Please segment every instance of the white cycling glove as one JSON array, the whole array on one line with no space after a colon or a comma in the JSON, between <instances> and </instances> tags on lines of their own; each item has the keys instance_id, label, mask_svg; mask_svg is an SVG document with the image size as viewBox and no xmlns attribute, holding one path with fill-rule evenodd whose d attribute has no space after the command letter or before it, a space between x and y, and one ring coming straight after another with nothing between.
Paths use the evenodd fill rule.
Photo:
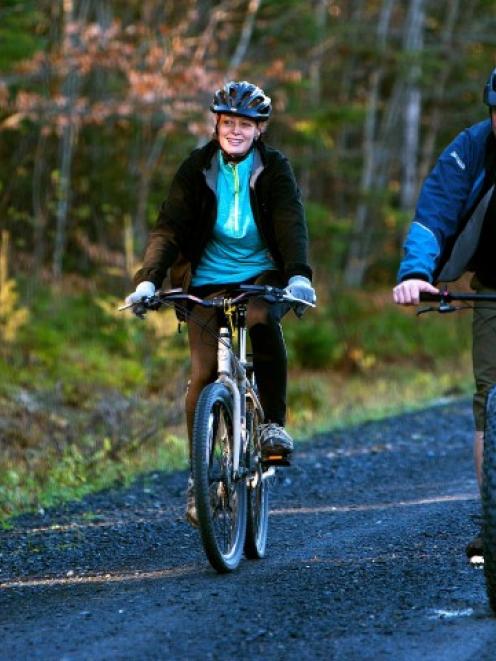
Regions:
<instances>
[{"instance_id":1,"label":"white cycling glove","mask_svg":"<svg viewBox=\"0 0 496 661\"><path fill-rule=\"evenodd\" d=\"M286 288L286 292L294 297L313 304L316 302L316 295L309 279L303 276L294 276L289 279L288 284Z\"/></svg>"},{"instance_id":2,"label":"white cycling glove","mask_svg":"<svg viewBox=\"0 0 496 661\"><path fill-rule=\"evenodd\" d=\"M312 304L316 304L316 294L314 288L313 288L309 279L303 276L294 276L289 279L288 285L284 290L293 297ZM298 317L302 316L306 309L306 305L303 304L295 306L295 312Z\"/></svg>"},{"instance_id":3,"label":"white cycling glove","mask_svg":"<svg viewBox=\"0 0 496 661\"><path fill-rule=\"evenodd\" d=\"M154 295L156 290L155 285L150 281L144 281L138 284L134 292L127 296L125 300L126 304L131 304L136 303L140 301L145 297L150 297Z\"/></svg>"}]
</instances>

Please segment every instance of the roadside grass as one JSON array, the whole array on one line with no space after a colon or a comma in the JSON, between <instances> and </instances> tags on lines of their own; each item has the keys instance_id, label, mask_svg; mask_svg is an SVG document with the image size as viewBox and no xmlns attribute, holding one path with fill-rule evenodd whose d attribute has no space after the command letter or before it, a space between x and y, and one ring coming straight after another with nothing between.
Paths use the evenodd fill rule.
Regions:
<instances>
[{"instance_id":1,"label":"roadside grass","mask_svg":"<svg viewBox=\"0 0 496 661\"><path fill-rule=\"evenodd\" d=\"M368 376L313 373L294 374L290 381L288 392L288 428L297 440L306 441L312 434L358 424L367 420L374 420L411 411L433 404L469 396L473 386L469 355L450 361L440 361L431 371L422 371L410 364L385 368Z\"/></svg>"},{"instance_id":2,"label":"roadside grass","mask_svg":"<svg viewBox=\"0 0 496 661\"><path fill-rule=\"evenodd\" d=\"M38 411L37 418L38 430L33 434L38 443L28 444L25 435L15 452L0 453L0 524L7 524L9 518L23 512L46 507L118 484L129 484L137 475L155 470L170 471L185 469L187 465L187 443L180 402L176 402L174 416L164 412L162 399L142 400L131 406L127 400L112 398L103 407L122 406L124 413L119 423L114 423L113 430L95 423L98 417L94 409L88 420L84 415L78 418L59 412L57 416L45 410L46 418ZM307 442L312 434L405 412L446 399L469 395L472 377L465 367L469 364L468 360L441 364L434 371L424 372L409 366L390 368L366 378L362 375L343 376L338 374L303 371L291 373L288 396L288 429L299 442ZM66 435L69 425L73 428L72 440ZM144 420L154 420L152 425L144 424Z\"/></svg>"},{"instance_id":3,"label":"roadside grass","mask_svg":"<svg viewBox=\"0 0 496 661\"><path fill-rule=\"evenodd\" d=\"M0 525L8 526L8 519L21 513L51 506L67 500L78 499L89 493L117 485L128 485L137 475L155 470L182 470L186 464L186 448L183 439L171 433L163 433L141 451L128 448L117 456L110 451L110 444L103 443L103 447L92 453L85 452L80 445L67 445L62 452L49 451L42 456L38 454L31 457L30 463L14 458L0 462L2 477L0 481Z\"/></svg>"},{"instance_id":4,"label":"roadside grass","mask_svg":"<svg viewBox=\"0 0 496 661\"><path fill-rule=\"evenodd\" d=\"M174 470L187 467L185 432L182 411L188 371L188 355L185 334L177 335L174 313L150 314L145 323L117 311L119 298L95 293L62 291L44 287L22 300L29 311L28 321L17 330L15 340L0 348L0 524L8 525L8 519L20 513L75 498L117 483L127 484L138 474L154 470ZM288 392L288 428L299 439L307 438L313 433L413 409L442 398L465 395L470 391L469 316L451 315L449 321L433 314L429 319L416 319L410 311L400 310L389 304L389 294L347 294L333 300L332 306L324 304L299 322L290 315L284 325L291 368Z\"/></svg>"}]
</instances>

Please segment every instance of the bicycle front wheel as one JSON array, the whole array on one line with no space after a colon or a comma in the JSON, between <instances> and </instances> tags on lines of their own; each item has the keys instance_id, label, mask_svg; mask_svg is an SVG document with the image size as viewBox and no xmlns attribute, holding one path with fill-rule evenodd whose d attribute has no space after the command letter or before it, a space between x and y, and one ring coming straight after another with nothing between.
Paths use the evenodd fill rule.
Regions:
<instances>
[{"instance_id":1,"label":"bicycle front wheel","mask_svg":"<svg viewBox=\"0 0 496 661\"><path fill-rule=\"evenodd\" d=\"M484 561L484 569L487 593L492 610L496 613L496 388L493 388L489 394L486 406L486 421L484 439L483 476L481 494L483 519L482 534Z\"/></svg>"},{"instance_id":2,"label":"bicycle front wheel","mask_svg":"<svg viewBox=\"0 0 496 661\"><path fill-rule=\"evenodd\" d=\"M204 388L197 403L193 433L193 474L195 489L195 498L201 536L204 548L209 561L218 572L223 573L234 570L238 565L242 556L246 531L246 484L245 477L233 476L233 411L231 394L222 383L213 383Z\"/></svg>"}]
</instances>

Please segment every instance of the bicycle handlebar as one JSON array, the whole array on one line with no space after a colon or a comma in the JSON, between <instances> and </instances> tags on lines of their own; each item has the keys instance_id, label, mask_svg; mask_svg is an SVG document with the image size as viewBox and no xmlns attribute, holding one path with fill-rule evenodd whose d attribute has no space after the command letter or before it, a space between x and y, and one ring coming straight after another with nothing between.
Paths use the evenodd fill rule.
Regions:
<instances>
[{"instance_id":1,"label":"bicycle handlebar","mask_svg":"<svg viewBox=\"0 0 496 661\"><path fill-rule=\"evenodd\" d=\"M426 302L441 302L464 301L491 301L496 302L496 293L493 294L489 293L465 292L452 292L447 290L443 290L438 293L420 292L419 300Z\"/></svg>"},{"instance_id":2,"label":"bicycle handlebar","mask_svg":"<svg viewBox=\"0 0 496 661\"><path fill-rule=\"evenodd\" d=\"M429 312L449 313L465 309L471 309L473 306L468 305L464 306L458 306L452 305L452 302L473 302L477 301L488 302L496 302L496 293L459 292L451 292L446 289L437 293L425 292L420 292L419 299L424 302L437 302L439 305L435 307L431 306L417 309L417 315Z\"/></svg>"},{"instance_id":3,"label":"bicycle handlebar","mask_svg":"<svg viewBox=\"0 0 496 661\"><path fill-rule=\"evenodd\" d=\"M237 305L253 297L260 297L271 303L286 301L293 306L300 305L304 305L308 307L316 307L315 304L295 297L288 293L286 290L266 285L239 285L234 290L239 290L239 294L232 296L218 296L207 299L203 299L183 291L182 289L174 289L166 291L158 291L153 296L145 297L138 301L118 307L119 311L139 307L143 309L143 313L149 310L157 310L163 305L169 302L180 301L189 301L207 307L213 307L224 308L225 304L232 305Z\"/></svg>"}]
</instances>

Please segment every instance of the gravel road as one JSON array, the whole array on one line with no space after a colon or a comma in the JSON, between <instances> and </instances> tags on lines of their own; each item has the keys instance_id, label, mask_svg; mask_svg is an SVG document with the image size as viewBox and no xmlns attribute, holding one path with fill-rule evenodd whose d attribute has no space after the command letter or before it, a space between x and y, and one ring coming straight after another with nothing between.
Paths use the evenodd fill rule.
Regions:
<instances>
[{"instance_id":1,"label":"gravel road","mask_svg":"<svg viewBox=\"0 0 496 661\"><path fill-rule=\"evenodd\" d=\"M198 534L182 520L185 474L150 474L127 488L106 491L43 513L20 517L11 529L0 532L0 659L297 659L382 660L487 660L496 658L496 622L487 604L482 570L469 566L464 554L465 543L477 532L479 505L472 463L472 429L470 403L460 401L319 436L299 445L293 466L279 474L272 491L268 555L263 561L243 561L234 574L219 576L209 567L201 549Z\"/></svg>"}]
</instances>

